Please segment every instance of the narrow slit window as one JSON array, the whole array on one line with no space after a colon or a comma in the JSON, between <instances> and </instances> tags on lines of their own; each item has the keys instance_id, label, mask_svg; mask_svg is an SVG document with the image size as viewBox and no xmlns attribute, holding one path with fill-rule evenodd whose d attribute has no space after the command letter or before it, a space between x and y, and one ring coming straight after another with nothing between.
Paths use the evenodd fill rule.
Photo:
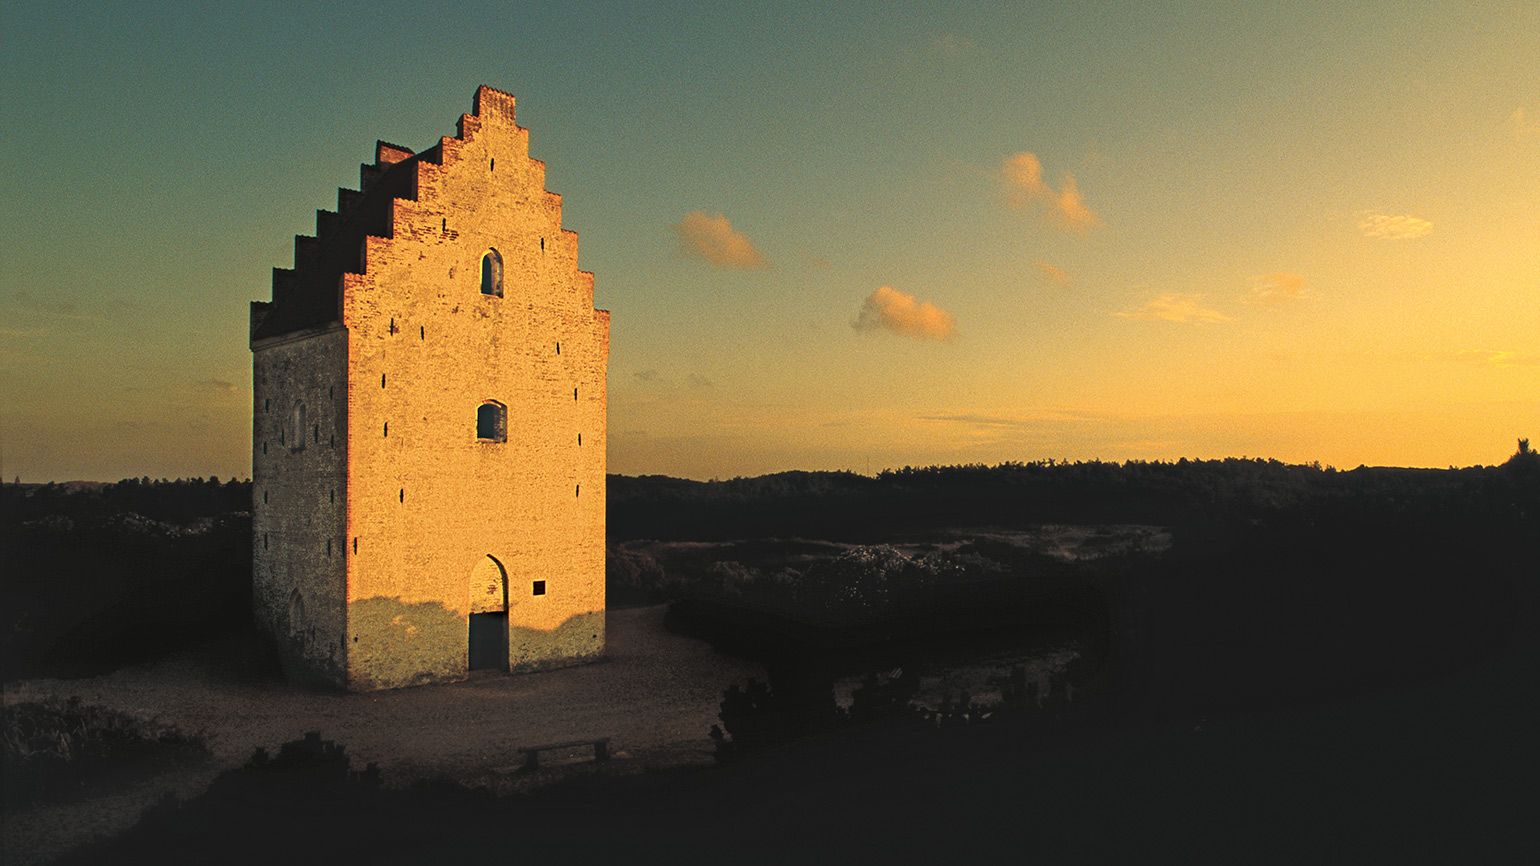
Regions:
<instances>
[{"instance_id":1,"label":"narrow slit window","mask_svg":"<svg viewBox=\"0 0 1540 866\"><path fill-rule=\"evenodd\" d=\"M483 254L481 266L481 294L499 297L504 295L503 284L503 263L502 258L497 250L493 249Z\"/></svg>"},{"instance_id":2,"label":"narrow slit window","mask_svg":"<svg viewBox=\"0 0 1540 866\"><path fill-rule=\"evenodd\" d=\"M304 427L307 426L306 407L303 402L298 402L291 411L291 418L292 428L289 438L291 447L295 450L302 450L305 446Z\"/></svg>"},{"instance_id":3,"label":"narrow slit window","mask_svg":"<svg viewBox=\"0 0 1540 866\"><path fill-rule=\"evenodd\" d=\"M477 408L476 429L476 436L479 441L494 442L506 442L506 407L502 404L495 401L486 401Z\"/></svg>"}]
</instances>

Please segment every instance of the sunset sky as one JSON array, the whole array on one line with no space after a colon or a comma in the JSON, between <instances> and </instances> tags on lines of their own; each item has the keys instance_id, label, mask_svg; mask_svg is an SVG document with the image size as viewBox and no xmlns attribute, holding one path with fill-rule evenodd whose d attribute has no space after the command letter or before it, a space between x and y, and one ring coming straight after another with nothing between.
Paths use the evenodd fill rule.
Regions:
<instances>
[{"instance_id":1,"label":"sunset sky","mask_svg":"<svg viewBox=\"0 0 1540 866\"><path fill-rule=\"evenodd\" d=\"M1540 3L1283 5L1241 13L1227 4L1026 5L770 4L640 5L617 15L615 3L214 5L4 3L0 14L0 189L0 472L26 481L249 473L251 363L246 305L270 297L270 268L290 265L293 240L372 157L376 138L424 149L452 130L482 82L511 92L596 282L597 305L612 310L609 471L709 478L778 471L1016 460L1259 456L1340 466L1500 463L1520 436L1540 437Z\"/></svg>"}]
</instances>

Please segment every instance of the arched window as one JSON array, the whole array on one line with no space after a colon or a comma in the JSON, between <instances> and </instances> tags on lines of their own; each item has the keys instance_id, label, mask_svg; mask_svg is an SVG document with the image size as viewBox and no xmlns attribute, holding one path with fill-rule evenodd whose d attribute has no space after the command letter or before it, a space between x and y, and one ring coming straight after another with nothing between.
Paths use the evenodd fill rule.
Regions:
<instances>
[{"instance_id":1,"label":"arched window","mask_svg":"<svg viewBox=\"0 0 1540 866\"><path fill-rule=\"evenodd\" d=\"M506 441L506 407L502 404L495 401L489 401L480 405L477 410L477 417L476 430L478 440L483 441L502 442Z\"/></svg>"},{"instance_id":2,"label":"arched window","mask_svg":"<svg viewBox=\"0 0 1540 866\"><path fill-rule=\"evenodd\" d=\"M482 257L481 278L481 294L503 297L503 263L499 252L492 248Z\"/></svg>"},{"instance_id":3,"label":"arched window","mask_svg":"<svg viewBox=\"0 0 1540 866\"><path fill-rule=\"evenodd\" d=\"M290 447L295 450L304 450L307 428L306 417L306 405L302 402L297 402L291 410L291 422L288 440Z\"/></svg>"}]
</instances>

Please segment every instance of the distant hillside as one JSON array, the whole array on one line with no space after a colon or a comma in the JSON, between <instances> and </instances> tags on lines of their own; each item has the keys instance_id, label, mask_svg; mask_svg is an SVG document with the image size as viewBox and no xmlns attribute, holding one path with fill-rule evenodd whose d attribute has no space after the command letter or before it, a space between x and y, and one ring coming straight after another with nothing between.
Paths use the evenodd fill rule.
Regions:
<instances>
[{"instance_id":1,"label":"distant hillside","mask_svg":"<svg viewBox=\"0 0 1540 866\"><path fill-rule=\"evenodd\" d=\"M880 541L939 526L976 525L1022 526L1043 523L1142 523L1166 525L1219 524L1284 518L1306 522L1352 516L1380 519L1533 519L1540 515L1540 461L1534 452L1522 452L1501 466L1443 470L1360 467L1349 471L1255 459L1161 462L1044 462L904 468L869 477L846 472L790 472L704 483L662 476L609 476L609 532L611 539L658 538L707 540L737 537L812 537Z\"/></svg>"}]
</instances>

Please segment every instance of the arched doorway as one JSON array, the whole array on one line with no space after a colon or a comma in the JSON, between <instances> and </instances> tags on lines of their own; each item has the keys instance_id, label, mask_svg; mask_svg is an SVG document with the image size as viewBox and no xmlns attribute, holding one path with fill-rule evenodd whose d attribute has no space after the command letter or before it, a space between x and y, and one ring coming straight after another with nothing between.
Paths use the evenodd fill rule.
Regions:
<instances>
[{"instance_id":1,"label":"arched doorway","mask_svg":"<svg viewBox=\"0 0 1540 866\"><path fill-rule=\"evenodd\" d=\"M488 669L508 670L508 595L506 570L496 558L487 555L478 562L470 576L470 597L468 639L468 666L470 670Z\"/></svg>"}]
</instances>

